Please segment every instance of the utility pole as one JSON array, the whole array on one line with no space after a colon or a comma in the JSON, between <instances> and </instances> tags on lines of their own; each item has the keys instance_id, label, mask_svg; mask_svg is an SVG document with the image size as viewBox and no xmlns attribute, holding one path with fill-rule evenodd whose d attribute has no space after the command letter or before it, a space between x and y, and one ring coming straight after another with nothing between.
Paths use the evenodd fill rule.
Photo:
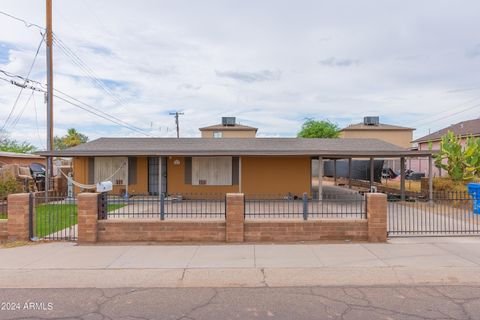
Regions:
<instances>
[{"instance_id":1,"label":"utility pole","mask_svg":"<svg viewBox=\"0 0 480 320\"><path fill-rule=\"evenodd\" d=\"M47 150L50 154L53 150L53 52L52 48L53 44L52 23L52 0L46 0L46 45L47 79ZM48 192L50 188L50 179L53 173L53 168L52 157L48 155L47 160L47 166L45 182L45 190Z\"/></svg>"},{"instance_id":2,"label":"utility pole","mask_svg":"<svg viewBox=\"0 0 480 320\"><path fill-rule=\"evenodd\" d=\"M177 138L179 138L179 117L180 115L184 115L184 113L182 112L172 112L168 114L173 115L175 116L176 130L177 134Z\"/></svg>"}]
</instances>

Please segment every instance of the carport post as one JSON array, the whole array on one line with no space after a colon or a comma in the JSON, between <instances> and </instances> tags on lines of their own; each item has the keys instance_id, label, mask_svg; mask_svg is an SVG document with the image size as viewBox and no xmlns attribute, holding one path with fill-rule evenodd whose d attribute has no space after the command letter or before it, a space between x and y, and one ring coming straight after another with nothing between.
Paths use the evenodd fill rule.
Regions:
<instances>
[{"instance_id":1,"label":"carport post","mask_svg":"<svg viewBox=\"0 0 480 320\"><path fill-rule=\"evenodd\" d=\"M374 184L374 159L372 156L370 159L370 190L371 190Z\"/></svg>"},{"instance_id":2,"label":"carport post","mask_svg":"<svg viewBox=\"0 0 480 320\"><path fill-rule=\"evenodd\" d=\"M429 174L429 202L431 206L433 203L433 160L432 155L429 155L428 159L429 161L428 176Z\"/></svg>"},{"instance_id":3,"label":"carport post","mask_svg":"<svg viewBox=\"0 0 480 320\"><path fill-rule=\"evenodd\" d=\"M406 158L402 157L400 159L400 173L401 171L400 185L401 201L405 201L405 159Z\"/></svg>"},{"instance_id":4,"label":"carport post","mask_svg":"<svg viewBox=\"0 0 480 320\"><path fill-rule=\"evenodd\" d=\"M318 199L320 202L323 198L323 161L323 157L319 157L318 160Z\"/></svg>"},{"instance_id":5,"label":"carport post","mask_svg":"<svg viewBox=\"0 0 480 320\"><path fill-rule=\"evenodd\" d=\"M335 187L337 184L337 159L334 159L333 161L334 169L333 167L334 183Z\"/></svg>"},{"instance_id":6,"label":"carport post","mask_svg":"<svg viewBox=\"0 0 480 320\"><path fill-rule=\"evenodd\" d=\"M348 185L351 190L352 186L352 158L349 158L348 161L348 173L349 185Z\"/></svg>"}]
</instances>

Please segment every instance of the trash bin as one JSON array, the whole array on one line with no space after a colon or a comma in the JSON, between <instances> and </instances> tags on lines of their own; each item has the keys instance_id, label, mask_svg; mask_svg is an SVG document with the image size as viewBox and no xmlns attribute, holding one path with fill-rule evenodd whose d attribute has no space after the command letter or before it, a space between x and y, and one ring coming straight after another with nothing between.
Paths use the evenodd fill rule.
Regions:
<instances>
[{"instance_id":1,"label":"trash bin","mask_svg":"<svg viewBox=\"0 0 480 320\"><path fill-rule=\"evenodd\" d=\"M471 197L472 197L473 201L473 210L475 214L480 214L480 183L469 183L468 186L468 192Z\"/></svg>"}]
</instances>

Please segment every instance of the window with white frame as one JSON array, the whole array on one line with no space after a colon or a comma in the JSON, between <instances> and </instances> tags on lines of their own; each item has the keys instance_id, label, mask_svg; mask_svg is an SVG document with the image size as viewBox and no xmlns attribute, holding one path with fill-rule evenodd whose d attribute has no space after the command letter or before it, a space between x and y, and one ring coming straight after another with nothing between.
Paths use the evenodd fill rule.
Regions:
<instances>
[{"instance_id":1,"label":"window with white frame","mask_svg":"<svg viewBox=\"0 0 480 320\"><path fill-rule=\"evenodd\" d=\"M232 185L232 157L192 157L192 185Z\"/></svg>"},{"instance_id":2,"label":"window with white frame","mask_svg":"<svg viewBox=\"0 0 480 320\"><path fill-rule=\"evenodd\" d=\"M213 137L216 138L221 138L223 137L223 133L219 131L215 131L214 133L213 131Z\"/></svg>"}]
</instances>

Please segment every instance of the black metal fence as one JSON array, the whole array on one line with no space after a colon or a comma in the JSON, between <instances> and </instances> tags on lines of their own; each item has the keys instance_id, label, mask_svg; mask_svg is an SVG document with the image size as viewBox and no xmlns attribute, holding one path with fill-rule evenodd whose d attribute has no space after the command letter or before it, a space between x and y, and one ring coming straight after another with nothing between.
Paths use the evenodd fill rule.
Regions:
<instances>
[{"instance_id":1,"label":"black metal fence","mask_svg":"<svg viewBox=\"0 0 480 320\"><path fill-rule=\"evenodd\" d=\"M474 207L475 201L480 201L479 199L473 199L467 192L435 192L431 200L426 195L408 196L405 201L401 201L398 196L388 194L388 236L450 236L473 235L480 234L480 215L474 212Z\"/></svg>"},{"instance_id":2,"label":"black metal fence","mask_svg":"<svg viewBox=\"0 0 480 320\"><path fill-rule=\"evenodd\" d=\"M167 219L225 219L226 201L225 194L204 194L196 193L194 194L182 194L153 196L147 195L135 195L127 198L119 195L107 194L104 199L100 212L100 219L118 218L158 218L162 220Z\"/></svg>"},{"instance_id":3,"label":"black metal fence","mask_svg":"<svg viewBox=\"0 0 480 320\"><path fill-rule=\"evenodd\" d=\"M280 219L301 219L305 220L312 219L366 219L366 205L365 196L354 192L348 192L340 194L323 194L322 199L313 199L308 197L306 193L301 197L289 195L269 194L249 194L245 195L245 219L267 219L271 218Z\"/></svg>"},{"instance_id":4,"label":"black metal fence","mask_svg":"<svg viewBox=\"0 0 480 320\"><path fill-rule=\"evenodd\" d=\"M1 201L0 199L0 219L7 219L8 217L8 201L6 199L2 199Z\"/></svg>"},{"instance_id":5,"label":"black metal fence","mask_svg":"<svg viewBox=\"0 0 480 320\"><path fill-rule=\"evenodd\" d=\"M30 193L30 238L33 240L77 240L77 223L78 219L77 210L77 203L75 197L69 198L66 194L51 192L47 194L44 192Z\"/></svg>"}]
</instances>

